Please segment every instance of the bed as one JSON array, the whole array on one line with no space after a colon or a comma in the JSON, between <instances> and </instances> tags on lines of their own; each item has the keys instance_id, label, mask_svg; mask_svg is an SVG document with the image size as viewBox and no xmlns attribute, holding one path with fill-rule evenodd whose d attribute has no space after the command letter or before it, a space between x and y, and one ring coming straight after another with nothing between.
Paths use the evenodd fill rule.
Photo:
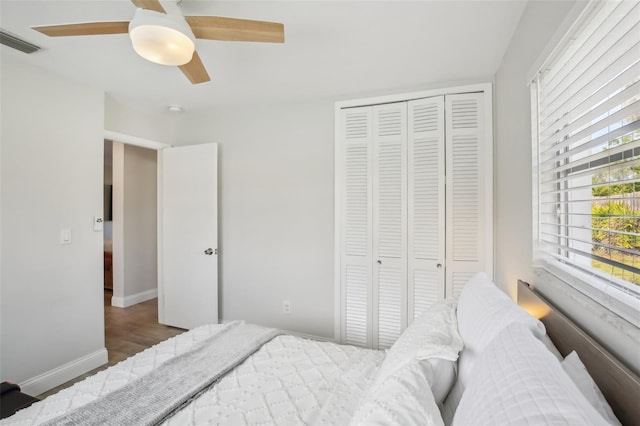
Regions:
<instances>
[{"instance_id":1,"label":"bed","mask_svg":"<svg viewBox=\"0 0 640 426\"><path fill-rule=\"evenodd\" d=\"M440 301L415 320L387 352L301 338L270 329L237 321L225 324L201 326L163 342L20 411L1 421L0 425L129 424L195 425L204 424L395 424L399 425L538 424L637 424L640 418L640 382L637 377L572 325L526 285L519 282L519 303L532 312L543 312L542 322L514 303L483 274L478 274L465 286L459 299ZM561 342L556 348L551 339Z\"/></svg>"}]
</instances>

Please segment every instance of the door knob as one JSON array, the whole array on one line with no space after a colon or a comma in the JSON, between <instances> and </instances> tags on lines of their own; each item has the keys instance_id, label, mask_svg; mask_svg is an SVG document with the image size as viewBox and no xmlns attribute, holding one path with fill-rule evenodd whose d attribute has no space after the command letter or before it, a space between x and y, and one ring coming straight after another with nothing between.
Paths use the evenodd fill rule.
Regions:
<instances>
[{"instance_id":1,"label":"door knob","mask_svg":"<svg viewBox=\"0 0 640 426\"><path fill-rule=\"evenodd\" d=\"M377 262L380 266L382 264L381 260L377 260Z\"/></svg>"},{"instance_id":2,"label":"door knob","mask_svg":"<svg viewBox=\"0 0 640 426\"><path fill-rule=\"evenodd\" d=\"M213 249L211 248L209 248L205 250L204 253L204 254L208 255L212 255L213 253Z\"/></svg>"},{"instance_id":3,"label":"door knob","mask_svg":"<svg viewBox=\"0 0 640 426\"><path fill-rule=\"evenodd\" d=\"M439 263L435 266L439 269L443 268L442 267L442 264L440 263Z\"/></svg>"}]
</instances>

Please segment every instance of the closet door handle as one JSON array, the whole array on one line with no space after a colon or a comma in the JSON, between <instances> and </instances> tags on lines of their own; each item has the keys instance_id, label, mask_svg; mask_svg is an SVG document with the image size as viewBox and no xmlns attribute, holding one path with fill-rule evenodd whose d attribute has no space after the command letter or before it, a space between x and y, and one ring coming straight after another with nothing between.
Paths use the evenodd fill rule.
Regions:
<instances>
[{"instance_id":1,"label":"closet door handle","mask_svg":"<svg viewBox=\"0 0 640 426\"><path fill-rule=\"evenodd\" d=\"M211 248L209 248L205 250L204 253L204 254L208 255L212 255L213 253L213 249Z\"/></svg>"},{"instance_id":2,"label":"closet door handle","mask_svg":"<svg viewBox=\"0 0 640 426\"><path fill-rule=\"evenodd\" d=\"M442 269L442 265L443 266L441 263L439 263L436 265L437 269Z\"/></svg>"},{"instance_id":3,"label":"closet door handle","mask_svg":"<svg viewBox=\"0 0 640 426\"><path fill-rule=\"evenodd\" d=\"M380 265L382 264L381 260L377 260L377 264Z\"/></svg>"}]
</instances>

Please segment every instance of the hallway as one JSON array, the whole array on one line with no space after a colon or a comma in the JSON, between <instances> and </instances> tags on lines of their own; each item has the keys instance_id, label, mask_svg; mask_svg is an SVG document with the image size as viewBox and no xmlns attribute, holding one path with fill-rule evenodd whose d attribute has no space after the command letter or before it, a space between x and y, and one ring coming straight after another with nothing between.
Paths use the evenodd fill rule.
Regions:
<instances>
[{"instance_id":1,"label":"hallway","mask_svg":"<svg viewBox=\"0 0 640 426\"><path fill-rule=\"evenodd\" d=\"M114 365L130 356L169 338L181 333L186 330L166 326L158 323L158 298L153 299L125 308L119 308L111 306L111 292L105 290L104 304L105 314L105 345L108 351L109 365Z\"/></svg>"}]
</instances>

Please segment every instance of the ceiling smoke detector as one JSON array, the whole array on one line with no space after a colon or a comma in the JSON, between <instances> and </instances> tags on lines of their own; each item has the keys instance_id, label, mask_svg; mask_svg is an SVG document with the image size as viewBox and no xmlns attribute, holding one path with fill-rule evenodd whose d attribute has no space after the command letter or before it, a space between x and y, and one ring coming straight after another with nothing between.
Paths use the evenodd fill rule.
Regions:
<instances>
[{"instance_id":1,"label":"ceiling smoke detector","mask_svg":"<svg viewBox=\"0 0 640 426\"><path fill-rule=\"evenodd\" d=\"M183 108L177 105L171 105L167 107L168 110L173 113L179 113L183 112Z\"/></svg>"}]
</instances>

